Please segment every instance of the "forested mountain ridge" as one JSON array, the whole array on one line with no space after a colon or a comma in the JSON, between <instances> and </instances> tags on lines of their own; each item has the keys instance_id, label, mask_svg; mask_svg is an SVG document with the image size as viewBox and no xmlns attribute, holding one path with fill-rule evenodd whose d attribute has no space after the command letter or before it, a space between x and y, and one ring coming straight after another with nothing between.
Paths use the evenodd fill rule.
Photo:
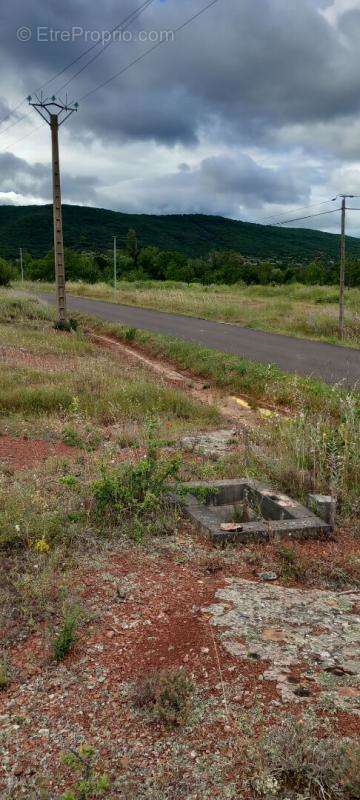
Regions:
<instances>
[{"instance_id":1,"label":"forested mountain ridge","mask_svg":"<svg viewBox=\"0 0 360 800\"><path fill-rule=\"evenodd\" d=\"M191 257L205 256L211 251L233 250L254 258L276 258L308 261L320 253L330 258L337 259L339 251L339 236L314 230L274 227L228 219L224 217L198 214L166 215L129 214L85 206L63 205L64 245L76 250L102 251L111 249L114 234L118 237L120 247L130 227L136 230L140 246L155 245L162 250L177 250ZM2 205L0 209L0 256L9 259L17 258L19 246L35 258L43 257L53 246L52 205L12 206ZM348 236L347 245L349 255L360 256L360 239Z\"/></svg>"}]
</instances>

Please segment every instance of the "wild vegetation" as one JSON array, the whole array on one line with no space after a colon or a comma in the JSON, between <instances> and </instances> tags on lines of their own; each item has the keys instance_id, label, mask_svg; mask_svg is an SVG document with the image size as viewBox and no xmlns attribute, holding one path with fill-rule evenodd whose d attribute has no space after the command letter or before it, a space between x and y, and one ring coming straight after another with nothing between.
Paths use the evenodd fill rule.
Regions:
<instances>
[{"instance_id":1,"label":"wild vegetation","mask_svg":"<svg viewBox=\"0 0 360 800\"><path fill-rule=\"evenodd\" d=\"M307 285L339 285L339 258L329 258L325 253L314 253L312 258L301 260L286 258L277 258L270 250L266 258L254 258L232 249L226 250L211 250L206 256L200 257L189 256L177 250L163 250L154 246L140 247L136 232L130 229L125 240L117 250L117 276L119 280L138 281L174 281L186 284L197 283L205 286L242 284L247 286L254 285L275 286L297 282ZM113 251L75 251L67 248L65 252L66 274L68 280L80 280L92 283L102 282L113 283ZM54 261L53 252L49 251L43 258L35 258L26 252L23 258L24 276L27 280L52 281L54 273ZM351 287L360 285L360 259L355 256L348 256L346 272L346 286ZM12 262L12 270L19 275L19 264L16 260Z\"/></svg>"},{"instance_id":2,"label":"wild vegetation","mask_svg":"<svg viewBox=\"0 0 360 800\"><path fill-rule=\"evenodd\" d=\"M277 569L281 584L352 590L360 583L358 548L360 421L358 395L269 369L175 340L115 326L107 328L127 343L178 365L213 386L213 404L207 404L122 355L99 349L84 331L100 324L77 317L77 328L65 333L54 328L55 313L39 301L17 296L10 288L0 292L1 380L0 391L0 444L9 442L0 472L0 695L7 784L2 789L5 799L82 800L98 797L123 797L129 800L170 800L174 797L268 797L315 800L358 800L359 754L352 733L340 726L351 716L325 710L316 723L279 706L265 680L256 682L258 661L246 671L226 655L201 608L212 602L221 577L244 576L251 581L260 569ZM268 479L302 499L312 487L334 492L338 500L337 542L301 543L258 545L212 551L168 500L168 493L179 481L245 475ZM216 402L219 395L247 394L255 408L258 401L274 407L220 459L182 452L179 441L184 432L214 430L224 425ZM26 739L32 746L25 757L15 749ZM47 459L39 458L39 446L49 447Z\"/></svg>"}]
</instances>

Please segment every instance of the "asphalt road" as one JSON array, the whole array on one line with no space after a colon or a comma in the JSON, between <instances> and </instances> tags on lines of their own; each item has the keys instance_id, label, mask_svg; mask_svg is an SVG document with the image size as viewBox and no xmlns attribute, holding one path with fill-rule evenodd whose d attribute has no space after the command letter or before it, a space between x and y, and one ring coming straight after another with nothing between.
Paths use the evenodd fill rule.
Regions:
<instances>
[{"instance_id":1,"label":"asphalt road","mask_svg":"<svg viewBox=\"0 0 360 800\"><path fill-rule=\"evenodd\" d=\"M226 324L163 312L68 295L68 308L109 321L150 331L174 336L221 351L266 364L275 364L285 372L320 378L330 384L341 383L348 387L360 386L360 354L359 350L250 329L231 324ZM54 295L41 293L42 298L53 303Z\"/></svg>"}]
</instances>

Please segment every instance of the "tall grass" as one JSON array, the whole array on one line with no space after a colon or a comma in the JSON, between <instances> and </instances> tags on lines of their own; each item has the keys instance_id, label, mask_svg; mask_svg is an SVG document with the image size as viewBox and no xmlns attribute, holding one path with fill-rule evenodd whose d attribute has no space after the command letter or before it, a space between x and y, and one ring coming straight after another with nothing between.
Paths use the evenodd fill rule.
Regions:
<instances>
[{"instance_id":1,"label":"tall grass","mask_svg":"<svg viewBox=\"0 0 360 800\"><path fill-rule=\"evenodd\" d=\"M219 419L215 408L198 402L179 389L167 386L138 367L129 370L110 353L104 354L87 340L80 332L66 334L53 330L51 316L44 304L2 292L0 296L0 333L6 349L20 350L31 361L27 353L44 356L64 355L73 357L71 362L60 361L57 371L50 371L42 358L36 360L36 367L4 363L1 368L0 397L0 417L19 414L29 418L52 413L67 415L75 408L84 419L106 425L117 423L122 420L143 422L147 415L161 416L166 420L185 420L190 425L211 425Z\"/></svg>"},{"instance_id":2,"label":"tall grass","mask_svg":"<svg viewBox=\"0 0 360 800\"><path fill-rule=\"evenodd\" d=\"M66 412L76 405L80 413L90 420L103 424L112 424L122 419L142 421L147 414L161 415L165 418L195 421L201 424L210 424L217 421L218 415L214 407L200 404L180 390L167 387L141 375L137 375L122 377L118 368L104 357L96 360L92 363L80 366L76 372L60 372L49 375L39 370L3 366L0 390L0 415L22 412L26 415L36 415L51 411Z\"/></svg>"},{"instance_id":3,"label":"tall grass","mask_svg":"<svg viewBox=\"0 0 360 800\"><path fill-rule=\"evenodd\" d=\"M29 322L54 319L54 311L35 298L17 296L16 293L10 290L0 289L0 322L13 323L24 323L29 324Z\"/></svg>"},{"instance_id":4,"label":"tall grass","mask_svg":"<svg viewBox=\"0 0 360 800\"><path fill-rule=\"evenodd\" d=\"M256 403L262 402L286 408L292 411L301 411L308 408L312 413L324 412L338 420L342 415L342 404L348 397L352 398L356 412L360 415L360 395L358 391L349 392L337 386L331 387L320 380L283 373L276 365L268 365L254 362L189 342L183 341L175 337L136 330L134 336L135 343L154 356L166 359L179 367L209 379L217 385L232 394L245 394ZM119 325L101 323L94 321L94 326L111 331L121 338L126 339L126 329Z\"/></svg>"},{"instance_id":5,"label":"tall grass","mask_svg":"<svg viewBox=\"0 0 360 800\"><path fill-rule=\"evenodd\" d=\"M314 415L308 412L304 412L292 419L274 418L264 426L255 437L261 446L255 450L255 461L263 470L267 476L291 493L304 498L308 492L314 490L333 495L337 500L339 510L343 516L358 518L360 513L360 416L350 395L342 404L342 415L338 425L326 414Z\"/></svg>"}]
</instances>

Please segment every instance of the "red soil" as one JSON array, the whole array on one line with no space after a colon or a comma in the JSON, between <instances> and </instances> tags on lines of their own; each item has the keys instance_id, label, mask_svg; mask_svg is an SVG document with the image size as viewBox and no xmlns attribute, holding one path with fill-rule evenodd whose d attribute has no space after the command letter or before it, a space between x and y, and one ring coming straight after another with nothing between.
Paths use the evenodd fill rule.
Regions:
<instances>
[{"instance_id":1,"label":"red soil","mask_svg":"<svg viewBox=\"0 0 360 800\"><path fill-rule=\"evenodd\" d=\"M49 442L44 440L28 439L24 437L17 438L6 435L0 436L0 464L11 467L15 469L22 469L27 468L44 461L48 458L56 456L61 457L69 457L73 458L77 453L76 449L60 442Z\"/></svg>"},{"instance_id":2,"label":"red soil","mask_svg":"<svg viewBox=\"0 0 360 800\"><path fill-rule=\"evenodd\" d=\"M61 763L61 753L83 741L92 744L100 756L101 769L115 777L124 769L145 772L158 766L158 742L164 764L171 764L174 737L182 740L186 752L184 770L192 759L209 758L211 753L220 751L225 755L237 750L239 734L234 717L227 715L222 691L225 683L225 699L239 705L239 715L259 703L265 713L271 709L270 702L276 700L281 709L274 705L273 724L281 712L301 714L307 705L286 706L280 703L274 682L261 680L267 663L236 659L223 648L218 633L211 625L202 609L214 602L216 589L224 584L224 576L204 574L194 562L179 563L169 552L150 554L135 546L128 552L109 552L95 568L91 564L80 567L73 581L89 614L88 621L81 626L75 647L60 666L50 661L49 636L44 628L11 648L8 654L14 679L8 689L0 695L0 715L10 713L12 720L22 719L15 736L7 739L8 756L7 771L15 777L18 790L37 773L41 762L42 772L50 777L51 789L56 797L70 779ZM192 675L199 690L219 712L216 718L193 725L182 734L176 730L171 732L138 712L125 687L157 671L183 668ZM341 732L355 734L360 720L341 714L338 721Z\"/></svg>"}]
</instances>

